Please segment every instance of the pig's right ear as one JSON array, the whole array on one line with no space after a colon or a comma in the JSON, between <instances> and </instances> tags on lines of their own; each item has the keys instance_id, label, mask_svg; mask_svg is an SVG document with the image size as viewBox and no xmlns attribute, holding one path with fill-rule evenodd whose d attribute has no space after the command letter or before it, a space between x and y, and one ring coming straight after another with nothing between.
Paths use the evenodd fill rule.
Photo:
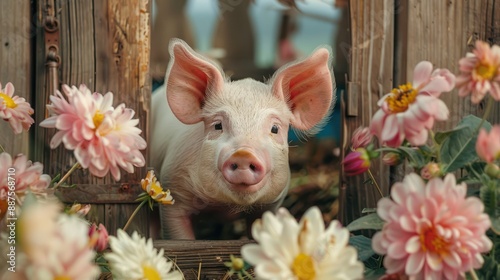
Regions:
<instances>
[{"instance_id":1,"label":"pig's right ear","mask_svg":"<svg viewBox=\"0 0 500 280\"><path fill-rule=\"evenodd\" d=\"M224 82L224 78L220 69L214 64L207 59L196 53L183 41L179 39L172 39L169 47L171 58L166 77L166 89L167 99L170 107L175 116L182 122L186 124L193 124L202 121L201 112L206 96L218 92L222 89Z\"/></svg>"}]
</instances>

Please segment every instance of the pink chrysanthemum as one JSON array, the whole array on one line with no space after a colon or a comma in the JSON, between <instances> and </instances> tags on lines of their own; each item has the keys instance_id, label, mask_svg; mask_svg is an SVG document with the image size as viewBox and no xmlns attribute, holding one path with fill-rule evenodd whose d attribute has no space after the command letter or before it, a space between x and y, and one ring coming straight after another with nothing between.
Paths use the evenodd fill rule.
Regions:
<instances>
[{"instance_id":1,"label":"pink chrysanthemum","mask_svg":"<svg viewBox=\"0 0 500 280\"><path fill-rule=\"evenodd\" d=\"M21 133L23 129L27 131L34 122L30 115L34 114L34 111L28 102L26 102L24 98L18 96L14 96L14 92L15 90L13 84L8 82L3 90L0 82L0 117L6 121L8 121L13 130L15 134Z\"/></svg>"},{"instance_id":2,"label":"pink chrysanthemum","mask_svg":"<svg viewBox=\"0 0 500 280\"><path fill-rule=\"evenodd\" d=\"M47 174L43 174L43 164L38 162L32 163L25 155L21 154L12 159L10 155L4 152L0 154L0 200L5 200L7 196L7 192L10 190L15 192L18 198L22 198L26 191L30 191L36 194L43 194L48 187L51 181L51 177Z\"/></svg>"},{"instance_id":3,"label":"pink chrysanthemum","mask_svg":"<svg viewBox=\"0 0 500 280\"><path fill-rule=\"evenodd\" d=\"M141 167L145 165L145 160L140 150L145 149L147 145L144 139L140 136L141 130L135 126L140 122L136 119L132 119L135 113L132 109L127 108L122 104L115 108L112 107L113 95L110 91L104 95L97 93L92 94L88 88L83 85L78 88L64 85L63 90L67 97L67 101L59 91L51 98L52 104L46 106L53 115L39 124L43 127L55 128L59 130L53 137L50 144L51 148L56 148L62 141L66 149L73 150L76 158L83 168L88 168L91 173L101 178L110 172L116 181L120 179L120 167L131 174L134 170L134 166Z\"/></svg>"},{"instance_id":4,"label":"pink chrysanthemum","mask_svg":"<svg viewBox=\"0 0 500 280\"><path fill-rule=\"evenodd\" d=\"M471 99L472 103L479 103L489 91L494 100L500 101L500 48L497 44L490 47L488 43L478 40L475 44L475 48L472 52L467 53L466 56L459 61L461 75L457 77L457 86L459 89L459 95L463 97L471 94Z\"/></svg>"},{"instance_id":5,"label":"pink chrysanthemum","mask_svg":"<svg viewBox=\"0 0 500 280\"><path fill-rule=\"evenodd\" d=\"M388 198L383 198L378 202L377 213L386 223L381 231L375 234L372 244L375 252L386 255L383 262L388 274L397 273L404 273L412 279L461 279L465 277L465 272L481 267L483 263L481 253L490 251L492 244L490 240L484 233L490 228L490 219L483 211L485 207L477 197L466 197L466 187L465 183L457 185L453 174L448 174L444 179L436 178L430 180L427 184L417 175L413 173L406 176L403 181L394 185L391 191L392 200Z\"/></svg>"},{"instance_id":6,"label":"pink chrysanthemum","mask_svg":"<svg viewBox=\"0 0 500 280\"><path fill-rule=\"evenodd\" d=\"M426 143L428 136L428 129L432 128L435 120L444 120L448 119L449 113L448 109L444 102L438 98L442 92L446 92L453 89L455 81L455 77L448 69L437 69L432 72L432 64L426 61L422 61L416 65L414 72L414 78L413 83L402 85L394 89L379 100L378 104L381 108L375 114L370 125L370 131L377 136L380 142L385 145L392 147L399 147L406 138L412 145L419 146Z\"/></svg>"}]
</instances>

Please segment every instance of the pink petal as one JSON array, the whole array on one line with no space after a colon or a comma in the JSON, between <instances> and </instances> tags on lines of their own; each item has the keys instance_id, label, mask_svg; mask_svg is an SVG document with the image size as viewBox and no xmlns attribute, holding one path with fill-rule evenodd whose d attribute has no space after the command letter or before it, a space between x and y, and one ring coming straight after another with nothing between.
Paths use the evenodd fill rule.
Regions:
<instances>
[{"instance_id":1,"label":"pink petal","mask_svg":"<svg viewBox=\"0 0 500 280\"><path fill-rule=\"evenodd\" d=\"M416 66L414 70L413 79L413 87L416 88L425 83L427 83L430 78L432 70L433 67L431 62L426 61L420 61Z\"/></svg>"},{"instance_id":2,"label":"pink petal","mask_svg":"<svg viewBox=\"0 0 500 280\"><path fill-rule=\"evenodd\" d=\"M4 91L5 89L5 94L6 94L11 97L13 97L15 90L13 84L10 82L9 81L6 85Z\"/></svg>"},{"instance_id":3,"label":"pink petal","mask_svg":"<svg viewBox=\"0 0 500 280\"><path fill-rule=\"evenodd\" d=\"M427 252L426 255L426 262L427 264L432 270L437 271L441 271L443 268L443 262L441 258L438 254L431 252Z\"/></svg>"},{"instance_id":4,"label":"pink petal","mask_svg":"<svg viewBox=\"0 0 500 280\"><path fill-rule=\"evenodd\" d=\"M401 144L404 138L404 133L400 129L400 123L396 115L397 114L392 114L388 116L387 116L383 127L381 133L381 141L383 142L390 143L390 147L398 146Z\"/></svg>"},{"instance_id":5,"label":"pink petal","mask_svg":"<svg viewBox=\"0 0 500 280\"><path fill-rule=\"evenodd\" d=\"M397 259L401 259L407 256L407 252L405 249L405 244L402 242L395 242L391 244L390 244L387 250L387 254L393 258Z\"/></svg>"},{"instance_id":6,"label":"pink petal","mask_svg":"<svg viewBox=\"0 0 500 280\"><path fill-rule=\"evenodd\" d=\"M411 254L408 258L405 268L405 273L408 275L414 275L419 273L422 269L424 265L425 261L425 255L424 253L416 252L418 253Z\"/></svg>"},{"instance_id":7,"label":"pink petal","mask_svg":"<svg viewBox=\"0 0 500 280\"><path fill-rule=\"evenodd\" d=\"M405 245L405 249L407 253L412 254L414 254L420 251L421 249L421 244L420 239L418 235L416 235L407 240L407 241Z\"/></svg>"},{"instance_id":8,"label":"pink petal","mask_svg":"<svg viewBox=\"0 0 500 280\"><path fill-rule=\"evenodd\" d=\"M451 90L452 89L452 85L443 77L437 77L433 79L419 91L419 92L432 94L432 96L439 97L439 95L443 92L447 92Z\"/></svg>"}]
</instances>

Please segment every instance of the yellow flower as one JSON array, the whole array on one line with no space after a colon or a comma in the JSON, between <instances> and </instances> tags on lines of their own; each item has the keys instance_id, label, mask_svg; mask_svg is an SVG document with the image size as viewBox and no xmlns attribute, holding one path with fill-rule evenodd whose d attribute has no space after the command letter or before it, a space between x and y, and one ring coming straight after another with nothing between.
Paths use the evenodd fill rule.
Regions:
<instances>
[{"instance_id":1,"label":"yellow flower","mask_svg":"<svg viewBox=\"0 0 500 280\"><path fill-rule=\"evenodd\" d=\"M166 204L170 205L174 204L175 201L171 195L169 190L164 191L159 182L158 182L153 170L149 170L147 174L146 178L141 180L141 185L143 190L152 198L156 201L162 204Z\"/></svg>"}]
</instances>

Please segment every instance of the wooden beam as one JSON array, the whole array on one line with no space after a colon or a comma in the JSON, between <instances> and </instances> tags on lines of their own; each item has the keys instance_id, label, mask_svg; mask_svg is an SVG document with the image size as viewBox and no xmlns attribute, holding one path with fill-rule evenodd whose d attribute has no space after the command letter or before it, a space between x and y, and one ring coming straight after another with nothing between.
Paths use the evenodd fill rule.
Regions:
<instances>
[{"instance_id":1,"label":"wooden beam","mask_svg":"<svg viewBox=\"0 0 500 280\"><path fill-rule=\"evenodd\" d=\"M32 92L31 75L32 58L31 51L31 40L33 39L35 26L36 21L33 21L31 15L31 1L27 0L21 0L19 1L2 1L2 7L0 10L0 82L3 88L9 82L13 83L15 90L15 95L25 98L31 105L34 109L34 101L31 97ZM21 134L15 135L7 121L0 120L0 143L8 153L14 156L21 152L29 157L29 132L23 131Z\"/></svg>"},{"instance_id":2,"label":"wooden beam","mask_svg":"<svg viewBox=\"0 0 500 280\"><path fill-rule=\"evenodd\" d=\"M209 240L184 241L179 240L159 240L154 242L155 248L163 248L165 256L173 260L183 273L186 280L192 280L197 279L199 272L201 276L199 279L223 279L225 274L229 269L224 264L224 262L229 262L231 254L237 257L241 257L241 247L246 244L253 243L255 241L243 240L217 241ZM228 279L238 279L237 277L227 278Z\"/></svg>"},{"instance_id":3,"label":"wooden beam","mask_svg":"<svg viewBox=\"0 0 500 280\"><path fill-rule=\"evenodd\" d=\"M350 2L350 28L351 32L350 59L350 70L348 82L355 84L358 92L357 116L345 116L347 128L346 133L348 150L350 145L350 137L355 129L360 126L368 126L378 107L376 103L383 95L391 90L393 86L393 61L394 53L393 46L395 5L393 0L375 0L371 1L354 0ZM365 208L375 208L380 196L374 185L365 183L368 178L366 174L343 179L346 183L344 203L345 211L342 221L346 224L361 216L361 211ZM372 161L371 170L383 192L386 196L389 188L389 169L378 161ZM354 93L347 91L347 98Z\"/></svg>"},{"instance_id":4,"label":"wooden beam","mask_svg":"<svg viewBox=\"0 0 500 280\"><path fill-rule=\"evenodd\" d=\"M59 21L59 78L60 84L76 85L85 84L92 90L104 94L110 90L114 95L114 106L124 103L128 108L132 108L136 113L134 117L140 120L138 127L143 131L142 136L148 141L148 131L151 84L149 73L150 49L150 2L146 0L107 0L103 1L91 0L74 1L70 0L56 0L56 16ZM140 191L139 181L146 176L147 167L140 168L135 168L135 172L131 174L122 171L122 178L118 183L109 175L103 178L94 177L86 170L80 169L74 172L67 183L78 185L73 189L65 189L57 193L65 203L88 202L94 204L88 218L92 221L104 223L111 234L116 234L116 229L124 226L137 205L134 201ZM35 153L38 158L47 168L46 173L53 175L67 172L76 161L72 151L67 151L62 145L53 151L47 146L56 130L37 128L36 134ZM37 100L48 102L48 96L54 94L46 81L44 32L42 27L36 44L37 52ZM149 236L149 218L148 211L145 206L139 213L128 231L138 231L145 236ZM46 117L45 104L39 104L37 118L39 122ZM46 12L44 1L39 1L38 13L42 22ZM148 163L148 153L146 149L143 153Z\"/></svg>"}]
</instances>

